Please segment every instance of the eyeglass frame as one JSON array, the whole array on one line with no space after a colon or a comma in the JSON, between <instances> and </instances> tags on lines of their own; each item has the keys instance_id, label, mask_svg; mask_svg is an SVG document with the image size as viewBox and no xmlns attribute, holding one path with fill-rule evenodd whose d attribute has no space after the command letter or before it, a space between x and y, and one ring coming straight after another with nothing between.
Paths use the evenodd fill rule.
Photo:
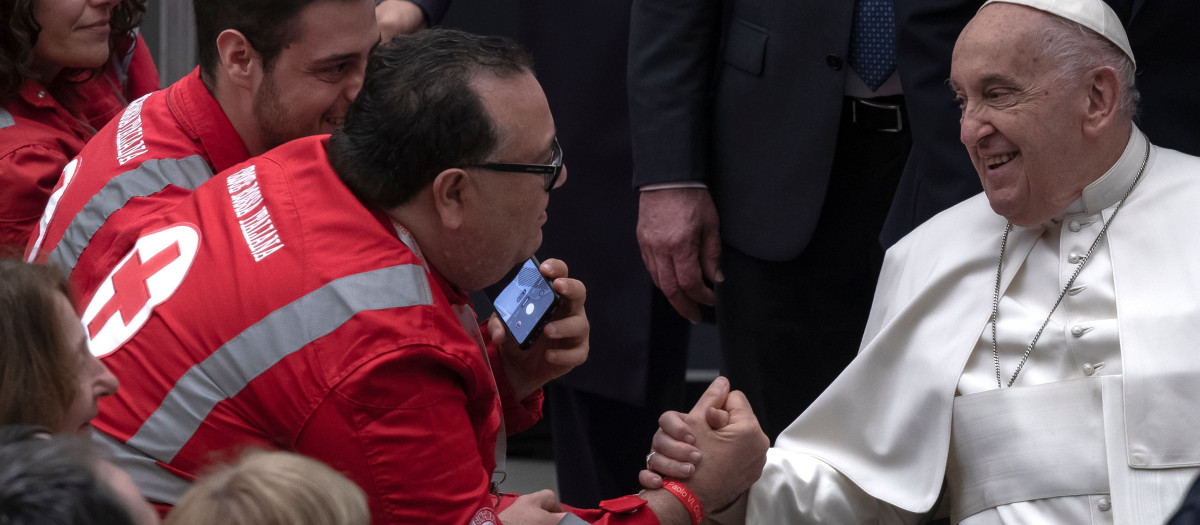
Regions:
<instances>
[{"instance_id":1,"label":"eyeglass frame","mask_svg":"<svg viewBox=\"0 0 1200 525\"><path fill-rule=\"evenodd\" d=\"M502 163L486 163L476 165L472 167L504 172L543 175L545 182L544 190L549 193L555 186L560 176L564 166L564 155L558 140L555 136L552 143L552 158L550 164L524 164Z\"/></svg>"}]
</instances>

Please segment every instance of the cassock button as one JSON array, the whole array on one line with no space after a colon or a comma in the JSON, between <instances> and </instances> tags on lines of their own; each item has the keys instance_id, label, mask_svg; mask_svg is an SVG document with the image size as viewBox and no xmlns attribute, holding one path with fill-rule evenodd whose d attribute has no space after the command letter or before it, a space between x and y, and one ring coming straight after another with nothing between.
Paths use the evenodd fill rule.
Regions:
<instances>
[{"instance_id":1,"label":"cassock button","mask_svg":"<svg viewBox=\"0 0 1200 525\"><path fill-rule=\"evenodd\" d=\"M1073 220L1069 222L1068 226L1069 230L1073 232L1078 232L1081 228L1081 224L1077 221Z\"/></svg>"},{"instance_id":2,"label":"cassock button","mask_svg":"<svg viewBox=\"0 0 1200 525\"><path fill-rule=\"evenodd\" d=\"M1085 332L1084 328L1080 326L1076 325L1078 326L1074 326L1071 330L1071 334L1075 337L1081 337Z\"/></svg>"},{"instance_id":3,"label":"cassock button","mask_svg":"<svg viewBox=\"0 0 1200 525\"><path fill-rule=\"evenodd\" d=\"M1071 264L1077 264L1082 258L1083 257L1076 253L1071 253L1068 258L1068 262Z\"/></svg>"},{"instance_id":4,"label":"cassock button","mask_svg":"<svg viewBox=\"0 0 1200 525\"><path fill-rule=\"evenodd\" d=\"M1098 502L1098 509L1101 511L1106 511L1110 510L1111 506L1109 499L1105 498L1101 498Z\"/></svg>"},{"instance_id":5,"label":"cassock button","mask_svg":"<svg viewBox=\"0 0 1200 525\"><path fill-rule=\"evenodd\" d=\"M1093 364L1089 363L1086 363L1082 366L1083 372L1086 376L1090 376L1094 374L1095 368ZM1101 510L1107 510L1106 508Z\"/></svg>"},{"instance_id":6,"label":"cassock button","mask_svg":"<svg viewBox=\"0 0 1200 525\"><path fill-rule=\"evenodd\" d=\"M39 91L37 94L38 99L45 98L46 94L46 92L44 91Z\"/></svg>"}]
</instances>

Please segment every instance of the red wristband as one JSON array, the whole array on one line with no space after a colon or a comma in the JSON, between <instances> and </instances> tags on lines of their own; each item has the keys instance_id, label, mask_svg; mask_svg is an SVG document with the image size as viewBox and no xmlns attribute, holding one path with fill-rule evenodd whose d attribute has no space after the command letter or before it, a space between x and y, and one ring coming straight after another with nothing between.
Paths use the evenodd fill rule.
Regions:
<instances>
[{"instance_id":1,"label":"red wristband","mask_svg":"<svg viewBox=\"0 0 1200 525\"><path fill-rule=\"evenodd\" d=\"M691 516L693 525L698 525L702 521L704 516L702 506L699 500L686 486L679 482L672 480L664 480L662 484L662 488L666 489L684 504Z\"/></svg>"}]
</instances>

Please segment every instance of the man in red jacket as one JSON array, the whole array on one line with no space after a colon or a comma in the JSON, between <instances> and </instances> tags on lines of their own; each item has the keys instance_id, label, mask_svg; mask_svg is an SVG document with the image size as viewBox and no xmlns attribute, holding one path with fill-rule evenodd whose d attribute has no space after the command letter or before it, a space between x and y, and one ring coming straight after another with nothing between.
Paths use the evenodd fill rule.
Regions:
<instances>
[{"instance_id":1,"label":"man in red jacket","mask_svg":"<svg viewBox=\"0 0 1200 525\"><path fill-rule=\"evenodd\" d=\"M568 278L566 264L551 258L539 268L564 300L532 348L519 350L495 318L481 331L466 292L492 284L538 249L550 191L567 180L551 114L527 54L509 40L433 29L383 46L372 59L362 92L347 113L345 127L332 135L299 139L233 167L135 227L122 228L100 257L105 263L96 288L81 291L90 347L122 381L121 391L101 402L96 438L152 499L170 505L208 464L251 444L296 451L325 461L357 482L368 494L375 523L555 523L569 512L604 524L686 524L731 501L757 478L768 443L743 397L719 380L696 410L695 437L707 452L688 485L603 502L599 511L579 511L561 506L550 491L519 497L498 495L505 432L520 431L541 416L541 386L586 361L589 331L582 282ZM726 408L730 424L715 432L704 424L709 409Z\"/></svg>"},{"instance_id":2,"label":"man in red jacket","mask_svg":"<svg viewBox=\"0 0 1200 525\"><path fill-rule=\"evenodd\" d=\"M95 286L73 276L75 267L95 264L90 246L105 246L113 241L105 224L119 224L138 219L164 203L176 200L216 173L294 138L330 132L342 123L346 109L360 88L368 52L380 41L371 0L276 0L268 2L246 2L239 0L208 0L195 3L200 67L173 85L134 102L107 126L67 165L25 253L29 261L52 262L69 273L76 288Z\"/></svg>"}]
</instances>

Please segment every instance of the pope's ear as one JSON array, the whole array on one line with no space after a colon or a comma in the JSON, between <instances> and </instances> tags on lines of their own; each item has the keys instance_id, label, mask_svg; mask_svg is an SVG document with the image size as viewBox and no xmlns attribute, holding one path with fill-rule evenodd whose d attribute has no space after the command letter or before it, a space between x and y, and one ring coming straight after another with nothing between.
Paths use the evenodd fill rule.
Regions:
<instances>
[{"instance_id":1,"label":"pope's ear","mask_svg":"<svg viewBox=\"0 0 1200 525\"><path fill-rule=\"evenodd\" d=\"M1104 66L1092 69L1087 78L1088 85L1087 106L1084 123L1084 131L1091 135L1097 135L1112 126L1121 115L1120 106L1124 91L1116 72L1112 67Z\"/></svg>"},{"instance_id":2,"label":"pope's ear","mask_svg":"<svg viewBox=\"0 0 1200 525\"><path fill-rule=\"evenodd\" d=\"M240 88L250 91L254 90L260 80L262 68L260 55L253 47L247 38L239 31L231 29L226 29L219 34L216 40L219 61L217 68L231 83Z\"/></svg>"},{"instance_id":3,"label":"pope's ear","mask_svg":"<svg viewBox=\"0 0 1200 525\"><path fill-rule=\"evenodd\" d=\"M460 168L450 168L439 173L435 178L431 186L434 205L443 226L450 229L457 229L464 223L468 209L470 192L474 189L471 186L471 179L465 170Z\"/></svg>"}]
</instances>

